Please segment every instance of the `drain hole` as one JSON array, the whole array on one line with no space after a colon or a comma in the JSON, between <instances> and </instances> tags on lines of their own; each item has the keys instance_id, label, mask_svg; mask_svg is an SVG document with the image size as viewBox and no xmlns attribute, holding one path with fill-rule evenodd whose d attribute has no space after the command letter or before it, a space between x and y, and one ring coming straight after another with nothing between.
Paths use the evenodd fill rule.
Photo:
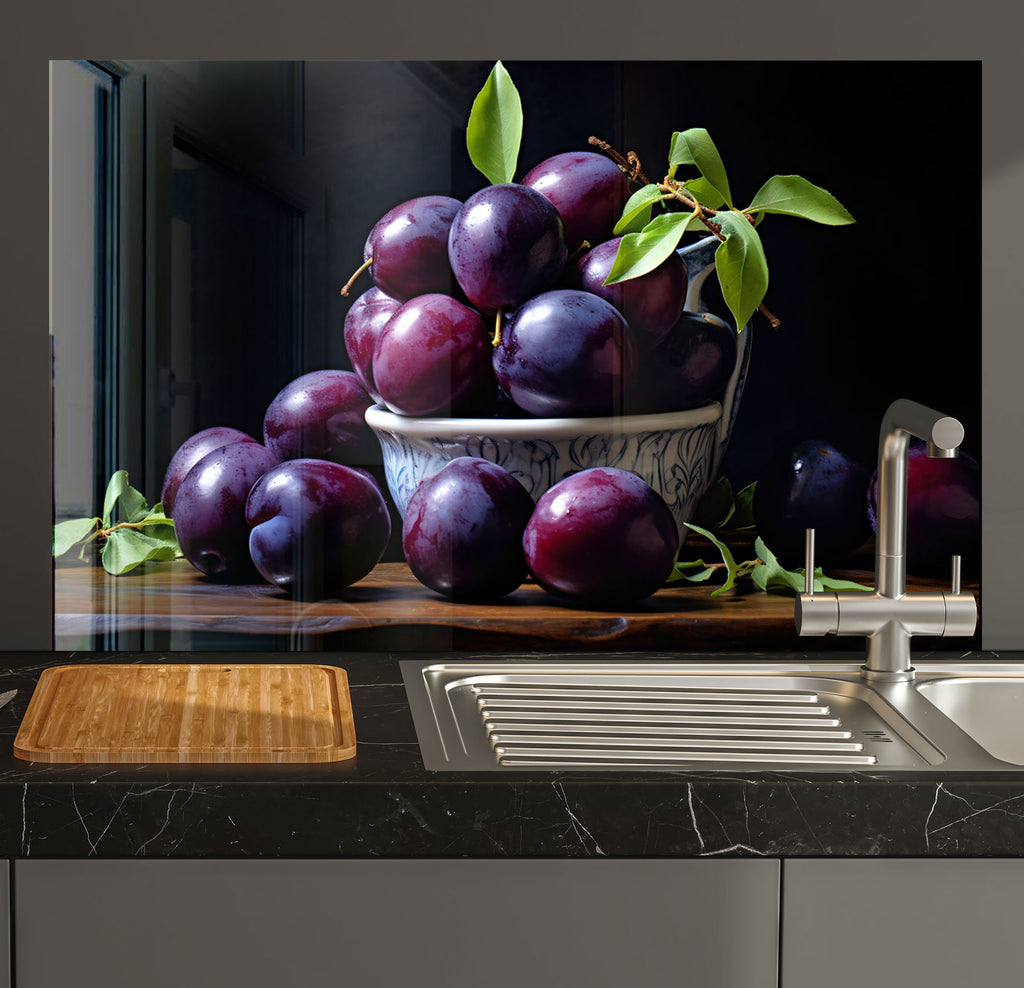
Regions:
<instances>
[{"instance_id":1,"label":"drain hole","mask_svg":"<svg viewBox=\"0 0 1024 988\"><path fill-rule=\"evenodd\" d=\"M874 742L883 743L892 743L893 739L884 732L879 730L865 730L862 732L864 737Z\"/></svg>"}]
</instances>

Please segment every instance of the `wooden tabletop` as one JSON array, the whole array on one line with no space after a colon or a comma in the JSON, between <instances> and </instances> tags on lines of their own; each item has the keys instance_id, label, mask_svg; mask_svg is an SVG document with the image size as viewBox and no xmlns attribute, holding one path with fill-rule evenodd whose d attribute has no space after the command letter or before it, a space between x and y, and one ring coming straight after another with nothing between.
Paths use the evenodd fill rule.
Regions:
<instances>
[{"instance_id":1,"label":"wooden tabletop","mask_svg":"<svg viewBox=\"0 0 1024 988\"><path fill-rule=\"evenodd\" d=\"M114 578L97 566L60 567L55 570L55 632L59 641L124 632L167 632L233 636L273 636L310 640L305 647L359 650L668 650L777 648L818 649L860 647L852 638L797 638L794 627L794 598L758 590L748 582L713 598L713 584L672 584L648 599L617 611L585 606L551 595L530 581L499 601L483 604L452 603L417 582L404 563L384 562L340 598L315 602L298 602L271 585L226 585L209 581L184 560L146 565L129 574ZM921 647L971 649L981 638L915 639ZM908 590L944 589L942 580L910 579ZM831 574L871 584L874 574L865 570L848 570ZM977 583L964 580L964 588L978 593Z\"/></svg>"}]
</instances>

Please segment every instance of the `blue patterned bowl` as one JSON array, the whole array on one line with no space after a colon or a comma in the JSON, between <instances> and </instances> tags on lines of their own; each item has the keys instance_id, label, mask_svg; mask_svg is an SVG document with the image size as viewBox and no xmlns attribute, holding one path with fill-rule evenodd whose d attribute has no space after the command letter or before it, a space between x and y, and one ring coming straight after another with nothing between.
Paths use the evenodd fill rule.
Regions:
<instances>
[{"instance_id":1,"label":"blue patterned bowl","mask_svg":"<svg viewBox=\"0 0 1024 988\"><path fill-rule=\"evenodd\" d=\"M750 357L750 325L740 334L737 363L721 401L685 411L647 415L583 418L422 418L397 415L378 405L366 411L366 420L380 442L387 485L402 517L417 485L457 456L476 456L497 463L518 478L535 500L565 476L596 466L617 467L637 474L664 498L673 514L683 540L697 503L715 479L734 422ZM710 237L680 250L689 273L687 310L704 311L699 289L713 268L717 238Z\"/></svg>"},{"instance_id":2,"label":"blue patterned bowl","mask_svg":"<svg viewBox=\"0 0 1024 988\"><path fill-rule=\"evenodd\" d=\"M675 413L604 418L554 419L456 419L404 417L376 406L366 411L366 420L380 441L387 484L401 516L418 484L439 471L448 461L463 456L480 457L499 464L517 478L536 500L558 481L581 470L597 466L617 467L639 475L665 499L682 533L699 500L713 480L719 442L722 406L716 402L694 409Z\"/></svg>"}]
</instances>

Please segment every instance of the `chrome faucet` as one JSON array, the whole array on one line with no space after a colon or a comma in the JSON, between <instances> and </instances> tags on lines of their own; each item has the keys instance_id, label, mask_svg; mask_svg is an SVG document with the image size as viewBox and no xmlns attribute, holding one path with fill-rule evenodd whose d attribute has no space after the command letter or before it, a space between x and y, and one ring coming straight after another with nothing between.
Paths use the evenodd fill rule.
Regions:
<instances>
[{"instance_id":1,"label":"chrome faucet","mask_svg":"<svg viewBox=\"0 0 1024 988\"><path fill-rule=\"evenodd\" d=\"M892 402L882 421L879 442L875 588L873 592L814 593L814 530L807 532L805 589L795 602L795 622L798 635L867 635L867 653L861 676L869 680L896 682L913 680L915 674L911 663L910 640L913 635L972 636L977 624L977 604L972 593L961 591L960 556L952 556L952 592L906 593L906 558L908 448L911 435L926 441L928 456L955 457L965 434L960 421L905 398Z\"/></svg>"}]
</instances>

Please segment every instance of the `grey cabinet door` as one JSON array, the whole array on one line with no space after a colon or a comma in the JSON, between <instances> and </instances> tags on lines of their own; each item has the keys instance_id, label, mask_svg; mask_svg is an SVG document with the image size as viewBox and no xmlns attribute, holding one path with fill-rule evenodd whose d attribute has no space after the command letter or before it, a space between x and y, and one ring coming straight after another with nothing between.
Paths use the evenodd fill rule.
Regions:
<instances>
[{"instance_id":1,"label":"grey cabinet door","mask_svg":"<svg viewBox=\"0 0 1024 988\"><path fill-rule=\"evenodd\" d=\"M490 988L672 988L777 988L779 862L772 860L679 861L675 860L460 860L60 861L17 861L15 876L16 987L193 988L232 985L261 988L334 983L359 988L482 986Z\"/></svg>"},{"instance_id":2,"label":"grey cabinet door","mask_svg":"<svg viewBox=\"0 0 1024 988\"><path fill-rule=\"evenodd\" d=\"M1024 938L1021 934L1021 903L1024 898L1024 860L857 859L853 860L788 860L783 864L782 988L854 988L920 985L930 988L959 988L973 984L1019 984L1024 962Z\"/></svg>"}]
</instances>

